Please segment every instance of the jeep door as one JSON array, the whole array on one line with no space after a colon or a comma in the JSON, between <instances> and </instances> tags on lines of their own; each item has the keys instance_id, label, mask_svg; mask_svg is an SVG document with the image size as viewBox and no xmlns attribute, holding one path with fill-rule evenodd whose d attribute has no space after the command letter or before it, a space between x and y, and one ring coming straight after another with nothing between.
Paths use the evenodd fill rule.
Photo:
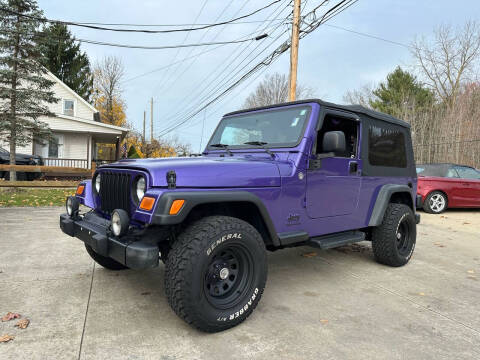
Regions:
<instances>
[{"instance_id":1,"label":"jeep door","mask_svg":"<svg viewBox=\"0 0 480 360\"><path fill-rule=\"evenodd\" d=\"M317 218L348 215L354 212L358 205L361 182L361 171L362 165L359 156L360 152L359 145L360 123L355 115L350 113L337 111L328 111L319 123L320 128L317 132L317 137L314 144L307 173L306 206L309 218ZM346 147L344 151L339 151L332 153L325 152L323 141L327 133L342 132L345 136Z\"/></svg>"}]
</instances>

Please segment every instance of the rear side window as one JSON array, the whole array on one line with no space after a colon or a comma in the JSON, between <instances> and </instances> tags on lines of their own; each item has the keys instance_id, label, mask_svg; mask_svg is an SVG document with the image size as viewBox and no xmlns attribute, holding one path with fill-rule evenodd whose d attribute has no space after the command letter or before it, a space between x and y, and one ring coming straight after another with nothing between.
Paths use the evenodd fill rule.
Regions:
<instances>
[{"instance_id":1,"label":"rear side window","mask_svg":"<svg viewBox=\"0 0 480 360\"><path fill-rule=\"evenodd\" d=\"M390 126L386 127L378 125L370 125L368 133L368 155L369 163L373 166L394 167L403 168L407 168L406 142L404 133L400 131L400 130Z\"/></svg>"}]
</instances>

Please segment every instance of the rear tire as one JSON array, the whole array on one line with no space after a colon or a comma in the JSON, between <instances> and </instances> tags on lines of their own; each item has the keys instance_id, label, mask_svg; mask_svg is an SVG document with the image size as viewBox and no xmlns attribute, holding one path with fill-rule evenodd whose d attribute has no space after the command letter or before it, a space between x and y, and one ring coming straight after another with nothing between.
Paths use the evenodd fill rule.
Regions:
<instances>
[{"instance_id":1,"label":"rear tire","mask_svg":"<svg viewBox=\"0 0 480 360\"><path fill-rule=\"evenodd\" d=\"M374 255L377 262L390 266L397 267L405 265L410 259L414 250L416 242L416 224L413 212L407 205L390 203L387 208L381 225L373 229L372 234L372 246Z\"/></svg>"},{"instance_id":2,"label":"rear tire","mask_svg":"<svg viewBox=\"0 0 480 360\"><path fill-rule=\"evenodd\" d=\"M438 191L434 191L427 196L423 205L423 208L425 212L433 214L439 214L446 210L448 206L448 201L447 196L442 192Z\"/></svg>"},{"instance_id":3,"label":"rear tire","mask_svg":"<svg viewBox=\"0 0 480 360\"><path fill-rule=\"evenodd\" d=\"M103 267L109 270L113 270L115 271L129 269L126 266L108 257L105 257L95 252L89 245L85 244L85 247L88 253L94 261Z\"/></svg>"},{"instance_id":4,"label":"rear tire","mask_svg":"<svg viewBox=\"0 0 480 360\"><path fill-rule=\"evenodd\" d=\"M266 252L263 240L255 228L243 220L225 216L211 216L198 220L186 228L175 241L168 255L165 273L165 289L168 302L177 315L189 324L204 332L216 332L225 330L239 324L249 316L257 305L263 292L267 276Z\"/></svg>"}]
</instances>

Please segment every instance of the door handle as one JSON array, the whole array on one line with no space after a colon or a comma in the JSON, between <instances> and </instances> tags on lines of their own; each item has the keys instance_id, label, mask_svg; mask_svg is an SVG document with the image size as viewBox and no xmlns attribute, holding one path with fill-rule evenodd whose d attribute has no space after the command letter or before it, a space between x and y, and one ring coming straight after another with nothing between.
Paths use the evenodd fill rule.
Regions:
<instances>
[{"instance_id":1,"label":"door handle","mask_svg":"<svg viewBox=\"0 0 480 360\"><path fill-rule=\"evenodd\" d=\"M352 174L353 174L358 172L358 163L353 161L351 162L349 162L349 173Z\"/></svg>"}]
</instances>

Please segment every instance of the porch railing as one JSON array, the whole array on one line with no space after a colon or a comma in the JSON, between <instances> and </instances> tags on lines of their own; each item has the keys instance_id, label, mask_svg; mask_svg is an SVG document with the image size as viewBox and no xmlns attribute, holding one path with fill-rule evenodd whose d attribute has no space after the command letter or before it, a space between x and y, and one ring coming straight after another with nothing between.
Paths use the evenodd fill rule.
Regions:
<instances>
[{"instance_id":1,"label":"porch railing","mask_svg":"<svg viewBox=\"0 0 480 360\"><path fill-rule=\"evenodd\" d=\"M88 167L88 161L85 159L78 159L58 158L44 158L44 166L69 167L82 168L87 169Z\"/></svg>"}]
</instances>

